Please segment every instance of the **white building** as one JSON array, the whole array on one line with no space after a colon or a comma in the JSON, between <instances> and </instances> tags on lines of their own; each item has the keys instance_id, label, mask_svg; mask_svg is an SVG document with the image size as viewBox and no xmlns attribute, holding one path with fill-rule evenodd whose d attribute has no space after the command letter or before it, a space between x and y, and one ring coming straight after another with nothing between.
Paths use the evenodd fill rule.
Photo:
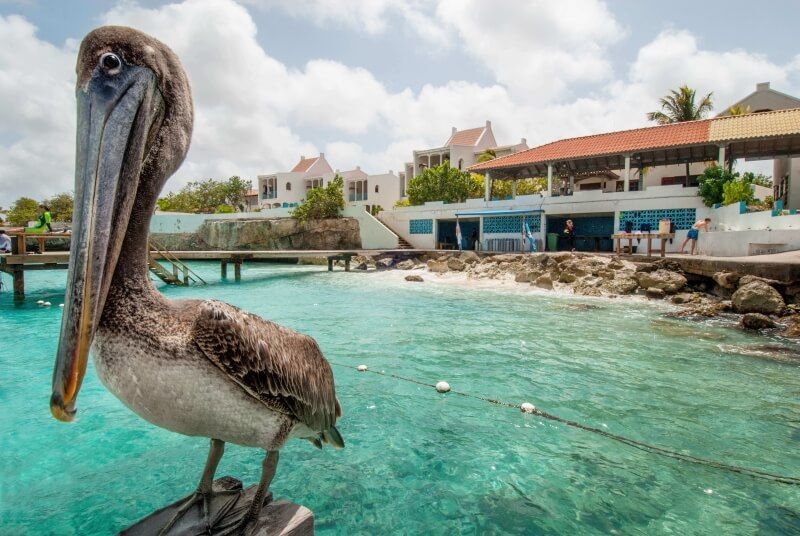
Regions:
<instances>
[{"instance_id":1,"label":"white building","mask_svg":"<svg viewBox=\"0 0 800 536\"><path fill-rule=\"evenodd\" d=\"M451 134L443 146L429 149L413 150L413 161L405 163L404 170L400 175L402 190L405 194L408 181L426 168L438 166L445 162L449 162L452 167L461 170L465 170L476 163L479 156L488 150L493 151L496 157L503 156L528 149L525 137L517 144L498 146L493 133L491 122L487 120L484 126L462 130L452 127Z\"/></svg>"}]
</instances>

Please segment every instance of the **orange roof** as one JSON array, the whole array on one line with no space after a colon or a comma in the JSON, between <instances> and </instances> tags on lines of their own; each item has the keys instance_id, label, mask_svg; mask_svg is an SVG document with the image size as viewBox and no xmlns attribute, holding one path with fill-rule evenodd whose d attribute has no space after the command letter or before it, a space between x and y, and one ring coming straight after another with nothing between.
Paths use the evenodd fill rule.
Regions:
<instances>
[{"instance_id":1,"label":"orange roof","mask_svg":"<svg viewBox=\"0 0 800 536\"><path fill-rule=\"evenodd\" d=\"M246 191L245 196L258 196L258 190L254 189L250 189Z\"/></svg>"},{"instance_id":2,"label":"orange roof","mask_svg":"<svg viewBox=\"0 0 800 536\"><path fill-rule=\"evenodd\" d=\"M679 147L713 144L738 140L759 139L800 134L800 109L788 109L735 116L729 116L592 135L560 140L471 166L469 170L476 171L510 168L565 161Z\"/></svg>"},{"instance_id":3,"label":"orange roof","mask_svg":"<svg viewBox=\"0 0 800 536\"><path fill-rule=\"evenodd\" d=\"M304 172L308 171L315 161L316 162L318 159L318 157L308 158L303 158L301 157L300 161L295 165L291 172Z\"/></svg>"},{"instance_id":4,"label":"orange roof","mask_svg":"<svg viewBox=\"0 0 800 536\"><path fill-rule=\"evenodd\" d=\"M454 132L444 145L445 146L455 145L466 146L473 146L478 142L486 127L478 127Z\"/></svg>"},{"instance_id":5,"label":"orange roof","mask_svg":"<svg viewBox=\"0 0 800 536\"><path fill-rule=\"evenodd\" d=\"M609 155L649 149L707 143L710 120L695 121L635 129L560 140L472 166L472 170L492 169L502 167L567 160L587 157Z\"/></svg>"}]
</instances>

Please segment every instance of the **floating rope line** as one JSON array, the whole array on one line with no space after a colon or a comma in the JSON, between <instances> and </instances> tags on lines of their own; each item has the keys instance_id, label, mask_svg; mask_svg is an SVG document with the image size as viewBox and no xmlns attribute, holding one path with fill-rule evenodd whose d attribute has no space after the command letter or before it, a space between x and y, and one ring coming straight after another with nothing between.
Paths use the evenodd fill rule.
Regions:
<instances>
[{"instance_id":1,"label":"floating rope line","mask_svg":"<svg viewBox=\"0 0 800 536\"><path fill-rule=\"evenodd\" d=\"M572 427L603 436L631 447L658 455L686 462L710 467L751 477L789 485L800 485L800 478L796 477L780 475L750 468L732 465L687 454L667 449L619 435L611 433L605 430L587 425L546 412L534 407L531 411L528 407L528 413ZM339 363L331 362L332 365L362 372L367 372L435 389L437 385L387 372L377 371ZM522 405L451 389L449 392L453 394L519 410Z\"/></svg>"}]
</instances>

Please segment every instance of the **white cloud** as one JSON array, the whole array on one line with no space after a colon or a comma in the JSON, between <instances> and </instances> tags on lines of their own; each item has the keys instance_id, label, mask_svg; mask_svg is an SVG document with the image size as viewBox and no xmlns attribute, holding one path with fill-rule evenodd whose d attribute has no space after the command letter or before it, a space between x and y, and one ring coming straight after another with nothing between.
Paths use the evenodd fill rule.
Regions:
<instances>
[{"instance_id":1,"label":"white cloud","mask_svg":"<svg viewBox=\"0 0 800 536\"><path fill-rule=\"evenodd\" d=\"M491 120L499 143L510 143L526 136L531 146L558 138L644 125L646 112L656 107L658 98L670 88L686 83L702 92L714 91L719 109L752 91L756 82L771 80L774 86L791 93L800 73L800 58L785 66L744 50L712 51L703 49L695 37L686 31L667 30L642 47L630 65L617 68L624 75L616 78L605 56L605 45L623 33L602 2L567 2L564 9L572 10L570 23L548 5L523 2L514 17L507 16L512 6L440 0L439 13L448 12L449 32L481 63L492 68L497 82L487 85L461 80L392 92L368 70L348 66L329 58L311 59L301 69L290 68L274 58L258 42L256 25L245 7L230 0L189 0L152 9L125 1L105 13L104 22L132 25L160 38L179 54L192 82L197 121L189 157L167 188L173 189L190 179L239 175L252 179L259 173L291 168L300 154L315 154L322 149L334 167L345 170L360 165L368 172L399 171L414 150L443 144L452 127L469 128ZM33 25L18 17L0 18L0 187L4 193L3 206L24 193L40 196L71 189L74 143L74 41L59 48L37 38ZM378 32L391 12L400 13L399 3L378 0L384 8L351 7ZM433 8L420 2L408 5L405 17L430 14ZM319 24L331 23L336 2L317 0L327 5ZM585 87L580 97L565 97L566 88L578 83Z\"/></svg>"}]
</instances>

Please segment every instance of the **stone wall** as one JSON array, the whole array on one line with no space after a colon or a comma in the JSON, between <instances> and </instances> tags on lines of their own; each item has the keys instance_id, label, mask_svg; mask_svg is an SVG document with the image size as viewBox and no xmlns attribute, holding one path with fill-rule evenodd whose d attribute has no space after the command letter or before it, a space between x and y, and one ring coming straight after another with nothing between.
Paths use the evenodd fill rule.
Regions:
<instances>
[{"instance_id":1,"label":"stone wall","mask_svg":"<svg viewBox=\"0 0 800 536\"><path fill-rule=\"evenodd\" d=\"M329 219L302 223L292 218L276 218L272 219L245 219L207 220L193 233L152 233L152 237L169 250L344 250L360 249L361 245L358 220L351 218Z\"/></svg>"}]
</instances>

